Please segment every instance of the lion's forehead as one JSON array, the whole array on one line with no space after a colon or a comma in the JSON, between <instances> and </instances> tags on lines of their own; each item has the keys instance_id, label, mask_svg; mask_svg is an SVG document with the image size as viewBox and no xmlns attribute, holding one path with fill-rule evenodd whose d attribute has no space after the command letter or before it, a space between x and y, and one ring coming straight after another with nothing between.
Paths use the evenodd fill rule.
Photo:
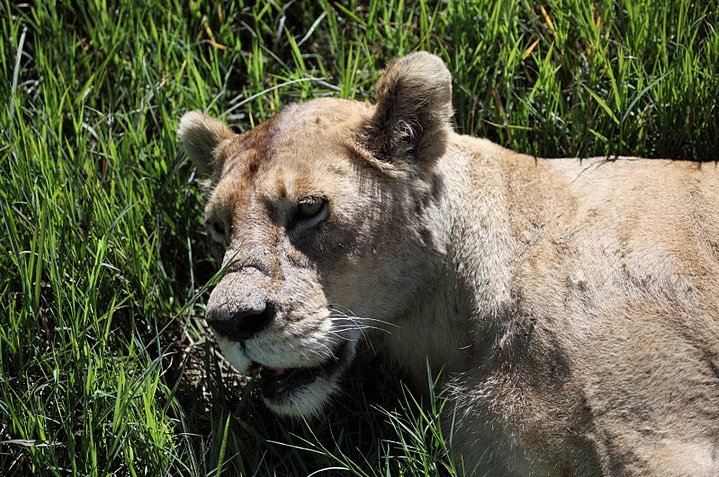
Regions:
<instances>
[{"instance_id":1,"label":"lion's forehead","mask_svg":"<svg viewBox=\"0 0 719 477\"><path fill-rule=\"evenodd\" d=\"M286 136L293 136L304 132L327 133L338 127L351 127L366 120L373 111L373 107L367 103L333 98L322 98L304 103L294 103L287 106L277 115L273 118L277 131L281 131Z\"/></svg>"},{"instance_id":2,"label":"lion's forehead","mask_svg":"<svg viewBox=\"0 0 719 477\"><path fill-rule=\"evenodd\" d=\"M224 165L220 180L213 194L218 201L242 204L257 198L265 201L294 200L305 196L330 193L344 182L341 178L350 175L355 168L356 155L356 135L371 113L371 108L363 103L326 98L288 106L275 116L257 127L236 137L218 152L224 156Z\"/></svg>"},{"instance_id":3,"label":"lion's forehead","mask_svg":"<svg viewBox=\"0 0 719 477\"><path fill-rule=\"evenodd\" d=\"M288 105L277 114L257 127L234 138L227 148L231 156L226 158L231 162L248 162L246 157L249 152L258 152L263 163L271 162L280 159L285 160L293 156L292 152L305 154L321 149L336 147L347 142L350 136L361 129L372 113L372 107L364 103L330 98L322 98L305 103ZM303 154L294 154L295 157Z\"/></svg>"}]
</instances>

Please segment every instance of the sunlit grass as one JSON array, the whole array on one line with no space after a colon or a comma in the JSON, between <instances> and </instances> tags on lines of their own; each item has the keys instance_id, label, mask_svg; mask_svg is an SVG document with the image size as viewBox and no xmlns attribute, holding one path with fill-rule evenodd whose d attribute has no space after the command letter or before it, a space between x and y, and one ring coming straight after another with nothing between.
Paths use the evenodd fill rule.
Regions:
<instances>
[{"instance_id":1,"label":"sunlit grass","mask_svg":"<svg viewBox=\"0 0 719 477\"><path fill-rule=\"evenodd\" d=\"M281 422L266 413L253 397L253 387L225 375L201 329L203 290L214 271L200 228L201 199L188 161L178 150L174 132L183 111L202 108L245 131L291 102L329 95L371 101L378 73L391 57L424 48L443 57L453 73L457 130L489 138L520 151L546 156L626 154L717 161L719 146L719 9L716 2L587 1L555 0L542 5L526 1L474 2L330 1L262 2L120 2L115 10L100 1L15 3L0 0L0 220L0 294L0 472L4 475L306 475L321 469L345 469L355 475L416 475L454 472L445 455L447 446L435 419L444 401L421 407L392 384L355 372L351 391L311 431L303 422Z\"/></svg>"}]
</instances>

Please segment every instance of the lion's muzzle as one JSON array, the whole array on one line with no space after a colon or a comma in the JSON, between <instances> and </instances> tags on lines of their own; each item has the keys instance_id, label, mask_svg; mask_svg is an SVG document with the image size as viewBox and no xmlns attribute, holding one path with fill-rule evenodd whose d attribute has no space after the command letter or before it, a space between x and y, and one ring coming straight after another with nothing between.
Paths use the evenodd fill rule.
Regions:
<instances>
[{"instance_id":1,"label":"lion's muzzle","mask_svg":"<svg viewBox=\"0 0 719 477\"><path fill-rule=\"evenodd\" d=\"M262 274L254 269L250 269L242 272L228 273L213 290L208 302L206 320L215 333L231 341L244 341L252 338L269 327L276 317L277 307L268 299L263 286Z\"/></svg>"},{"instance_id":2,"label":"lion's muzzle","mask_svg":"<svg viewBox=\"0 0 719 477\"><path fill-rule=\"evenodd\" d=\"M268 327L270 323L274 320L276 313L276 309L274 305L266 301L263 309L254 308L250 307L233 311L227 318L221 319L214 319L209 315L207 321L214 331L232 341L243 341L251 338Z\"/></svg>"}]
</instances>

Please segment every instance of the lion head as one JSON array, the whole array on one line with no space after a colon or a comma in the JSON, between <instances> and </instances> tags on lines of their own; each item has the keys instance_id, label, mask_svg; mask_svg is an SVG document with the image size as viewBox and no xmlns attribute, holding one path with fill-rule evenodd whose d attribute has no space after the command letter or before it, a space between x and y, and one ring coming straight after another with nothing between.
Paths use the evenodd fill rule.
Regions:
<instances>
[{"instance_id":1,"label":"lion head","mask_svg":"<svg viewBox=\"0 0 719 477\"><path fill-rule=\"evenodd\" d=\"M262 391L265 402L275 412L287 415L317 415L339 387L341 376L356 355L361 338L394 321L419 300L441 266L443 239L429 225L431 214L437 214L442 184L432 167L446 147L446 138L451 129L451 77L441 60L426 53L416 53L393 61L377 84L377 104L326 98L288 106L268 121L249 131L238 135L220 121L195 110L182 116L177 136L187 152L206 179L208 198L204 215L208 238L222 263L224 274L211 293L205 315L225 358L241 373L254 363L262 368Z\"/></svg>"}]
</instances>

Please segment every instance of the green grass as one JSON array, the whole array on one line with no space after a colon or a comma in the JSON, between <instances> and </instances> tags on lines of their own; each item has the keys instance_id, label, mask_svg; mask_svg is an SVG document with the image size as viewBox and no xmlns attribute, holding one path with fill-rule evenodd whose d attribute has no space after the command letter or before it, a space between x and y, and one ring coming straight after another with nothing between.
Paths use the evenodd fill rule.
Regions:
<instances>
[{"instance_id":1,"label":"green grass","mask_svg":"<svg viewBox=\"0 0 719 477\"><path fill-rule=\"evenodd\" d=\"M370 101L378 72L391 57L423 48L443 56L454 75L457 130L489 138L514 149L543 156L624 154L716 161L719 157L719 6L718 2L553 0L540 7L529 1L432 2L366 1L225 2L191 1L122 2L113 10L104 1L12 3L0 0L0 219L0 357L0 475L307 475L320 469L349 469L350 476L452 474L436 419L442 399L423 409L391 381L372 377L359 364L350 391L320 424L278 422L258 404L254 389L219 365L211 344L204 339L200 317L213 269L200 226L201 200L189 162L178 150L175 133L179 115L197 107L224 118L238 130L248 130L290 102L331 95Z\"/></svg>"}]
</instances>

